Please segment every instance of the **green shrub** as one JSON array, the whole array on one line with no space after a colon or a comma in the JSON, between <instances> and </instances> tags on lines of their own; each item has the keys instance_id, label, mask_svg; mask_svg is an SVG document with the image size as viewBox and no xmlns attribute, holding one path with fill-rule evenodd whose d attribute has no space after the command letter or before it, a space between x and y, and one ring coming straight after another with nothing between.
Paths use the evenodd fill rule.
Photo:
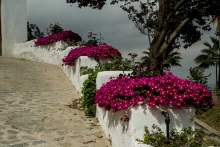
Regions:
<instances>
[{"instance_id":1,"label":"green shrub","mask_svg":"<svg viewBox=\"0 0 220 147\"><path fill-rule=\"evenodd\" d=\"M192 127L184 128L183 128L181 132L177 132L176 128L175 130L174 128L170 133L170 137L169 139L163 135L165 133L160 130L162 129L157 126L158 125L153 125L152 128L153 128L152 132L149 131L147 127L145 127L145 129L144 140L137 139L137 141L142 143L145 144L151 145L155 147L203 147L220 145L210 140L204 140L205 134L202 130L193 130Z\"/></svg>"},{"instance_id":2,"label":"green shrub","mask_svg":"<svg viewBox=\"0 0 220 147\"><path fill-rule=\"evenodd\" d=\"M132 70L133 66L133 60L125 59L123 59L119 57L113 57L115 58L107 62L101 62L99 67L98 65L95 69L93 69L89 68L82 73L82 75L88 74L88 79L84 81L82 91L83 96L81 98L82 105L85 109L85 115L88 116L95 116L95 114L96 106L94 102L94 98L96 93L96 78L98 74L98 72L105 71L128 71Z\"/></svg>"},{"instance_id":3,"label":"green shrub","mask_svg":"<svg viewBox=\"0 0 220 147\"><path fill-rule=\"evenodd\" d=\"M99 70L100 69L97 69L92 72L92 73L88 75L88 79L84 81L82 91L83 96L81 97L82 105L85 109L85 115L88 116L95 116L96 108L96 106L94 102L94 98L96 91L96 78L98 74Z\"/></svg>"}]
</instances>

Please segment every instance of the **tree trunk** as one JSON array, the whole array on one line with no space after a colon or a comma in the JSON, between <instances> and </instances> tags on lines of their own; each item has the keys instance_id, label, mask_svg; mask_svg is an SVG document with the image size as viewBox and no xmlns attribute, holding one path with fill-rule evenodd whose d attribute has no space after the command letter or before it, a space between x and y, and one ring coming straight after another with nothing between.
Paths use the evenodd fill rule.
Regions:
<instances>
[{"instance_id":1,"label":"tree trunk","mask_svg":"<svg viewBox=\"0 0 220 147\"><path fill-rule=\"evenodd\" d=\"M174 7L170 5L169 1L165 0L159 0L159 6L158 15L156 23L157 24L154 30L154 36L152 41L150 45L150 57L149 68L152 68L160 71L161 73L163 70L163 65L162 67L163 61L163 57L166 52L168 48L175 40L178 36L182 30L193 18L190 18L192 19L186 17L174 30L168 30L168 27L167 27L169 23L165 20L170 20L171 18L186 1L187 0L179 0L177 4Z\"/></svg>"},{"instance_id":2,"label":"tree trunk","mask_svg":"<svg viewBox=\"0 0 220 147\"><path fill-rule=\"evenodd\" d=\"M171 46L172 42L177 38L181 31L191 20L192 19L187 18L181 22L169 36L168 36L166 28L165 28L162 30L156 30L156 28L154 34L155 32L154 38L150 46L150 63L149 67L155 69L159 70L161 74L163 70L163 66L161 66L163 61L163 57L165 53L169 46ZM170 39L165 39L168 38Z\"/></svg>"}]
</instances>

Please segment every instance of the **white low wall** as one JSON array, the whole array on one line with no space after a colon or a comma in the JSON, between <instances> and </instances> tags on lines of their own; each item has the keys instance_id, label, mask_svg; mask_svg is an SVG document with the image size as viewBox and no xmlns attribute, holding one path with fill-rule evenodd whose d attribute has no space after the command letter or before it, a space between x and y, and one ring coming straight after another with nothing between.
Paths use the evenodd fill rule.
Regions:
<instances>
[{"instance_id":1,"label":"white low wall","mask_svg":"<svg viewBox=\"0 0 220 147\"><path fill-rule=\"evenodd\" d=\"M62 66L62 69L63 71L69 79L76 89L80 94L81 95L82 86L84 81L88 78L88 74L87 76L83 76L82 74L83 70L83 69L88 68L94 68L98 65L97 61L93 58L91 58L86 56L82 56L80 57L75 61L75 65L73 66L67 66L69 65ZM81 77L82 76L82 79Z\"/></svg>"},{"instance_id":2,"label":"white low wall","mask_svg":"<svg viewBox=\"0 0 220 147\"><path fill-rule=\"evenodd\" d=\"M46 63L57 65L60 65L60 61L59 54L61 51L61 50L65 48L66 44L61 42L61 41L54 43L50 45L46 45L41 47L35 47L34 39L30 41L23 43L14 45L14 57L24 59Z\"/></svg>"},{"instance_id":3,"label":"white low wall","mask_svg":"<svg viewBox=\"0 0 220 147\"><path fill-rule=\"evenodd\" d=\"M99 122L103 129L106 135L111 138L112 143L112 147L150 147L149 145L143 144L139 144L135 139L143 139L144 131L144 127L147 126L150 130L153 124L157 125L161 128L163 132L166 132L165 117L160 113L163 111L169 112L171 121L170 126L170 130L174 128L180 131L182 128L190 126L194 127L194 121L189 125L189 120L191 116L195 116L195 109L192 107L181 108L181 109L166 107L165 106L158 108L151 108L145 105L146 106L137 106L127 111L121 111L114 113L110 111L106 111L101 108L97 107L96 117L98 118ZM73 85L80 94L83 86L83 82L88 79L88 75L81 75L85 67L92 68L97 67L97 62L92 58L87 57L83 56L77 59L74 66L61 66L62 60L69 52L73 47L69 47L64 50L59 49L63 47L61 41L53 45L55 46L49 46L42 48L35 48L33 40L25 43L19 44L14 45L14 57L21 58L29 60L58 65L60 66ZM98 89L104 84L109 81L109 77L115 77L124 72L120 71L105 71L103 72L99 72L96 81L96 89ZM128 113L129 120L130 121L126 122L120 120L125 117L125 113ZM131 71L126 71L125 74L131 73Z\"/></svg>"},{"instance_id":4,"label":"white low wall","mask_svg":"<svg viewBox=\"0 0 220 147\"><path fill-rule=\"evenodd\" d=\"M162 131L166 133L166 128L165 119L161 112L166 110L170 115L170 132L175 127L179 132L182 128L190 126L194 128L194 122L189 124L191 116L195 116L195 109L192 107L187 107L179 109L177 108L172 108L167 106L163 106L158 108L153 108L146 106L137 106L127 111L121 111L114 113L110 111L105 111L104 109L97 107L96 116L106 135L111 138L112 147L149 147L149 145L139 144L135 139L143 139L144 131L144 127L147 126L152 131L152 124L158 125L162 130ZM102 85L108 81L110 76L117 76L119 72L102 72L98 74L97 81L97 89L99 89ZM125 113L129 113L128 114L130 121L126 122L120 120L125 117Z\"/></svg>"},{"instance_id":5,"label":"white low wall","mask_svg":"<svg viewBox=\"0 0 220 147\"><path fill-rule=\"evenodd\" d=\"M61 41L54 43L54 44L41 47L35 47L35 45L34 40L23 43L14 45L14 56L15 58L26 59L28 60L41 62L55 65L59 65L63 71L69 79L78 92L81 94L82 84L86 79L83 79L82 83L80 80L81 74L86 67L91 68L95 68L98 64L94 58L86 57L88 56L83 56L79 57L76 61L75 66L70 66L66 65L64 66L60 66L63 64L62 59L66 56L67 56L70 51L78 46L67 47L64 51L63 49L65 48L66 44L62 43Z\"/></svg>"},{"instance_id":6,"label":"white low wall","mask_svg":"<svg viewBox=\"0 0 220 147\"><path fill-rule=\"evenodd\" d=\"M40 47L35 47L35 45L34 40L23 43L14 45L14 57L17 58L46 63L50 64L59 65L63 71L69 79L78 92L81 94L82 86L83 82L88 78L81 78L80 80L81 74L85 68L94 68L98 65L97 61L93 58L88 57L86 56L82 56L77 59L75 63L75 66L71 66L65 65L66 66L61 66L63 64L62 59L66 56L67 56L70 51L78 46L67 47L65 50L66 45L60 41L53 44ZM105 61L107 60L103 60L101 61Z\"/></svg>"},{"instance_id":7,"label":"white low wall","mask_svg":"<svg viewBox=\"0 0 220 147\"><path fill-rule=\"evenodd\" d=\"M125 72L121 71L102 71L104 72L99 72L97 76L96 83L96 88L97 90L103 85L107 82L110 81L110 77L118 77L120 73L121 74L124 74L122 73L127 74L133 72L131 71L123 71Z\"/></svg>"}]
</instances>

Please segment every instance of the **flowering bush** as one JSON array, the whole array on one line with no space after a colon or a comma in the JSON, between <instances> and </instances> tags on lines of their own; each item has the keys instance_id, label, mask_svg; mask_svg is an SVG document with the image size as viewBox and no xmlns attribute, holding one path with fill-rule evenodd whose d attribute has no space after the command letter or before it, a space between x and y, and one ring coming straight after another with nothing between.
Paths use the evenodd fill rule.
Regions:
<instances>
[{"instance_id":1,"label":"flowering bush","mask_svg":"<svg viewBox=\"0 0 220 147\"><path fill-rule=\"evenodd\" d=\"M105 44L104 42L101 42L105 39L103 38L101 33L99 33L99 38L96 37L98 34L93 33L91 29L88 33L88 39L90 39L86 42L82 41L81 47L82 46L87 46L92 45L93 46L97 46Z\"/></svg>"},{"instance_id":2,"label":"flowering bush","mask_svg":"<svg viewBox=\"0 0 220 147\"><path fill-rule=\"evenodd\" d=\"M82 105L85 109L85 115L88 116L95 116L96 111L96 106L94 102L94 98L96 93L96 80L98 73L98 72L105 71L126 71L132 69L131 60L125 59L123 59L119 57L114 57L114 58L109 61L110 62L105 62L101 63L101 68L97 67L94 69L89 68L81 74L88 74L88 79L84 81L82 91L83 96L81 98ZM128 120L127 116L125 119L126 120Z\"/></svg>"},{"instance_id":3,"label":"flowering bush","mask_svg":"<svg viewBox=\"0 0 220 147\"><path fill-rule=\"evenodd\" d=\"M70 30L71 31L63 31L56 34L52 34L46 37L38 38L35 42L35 46L49 45L50 44L54 43L58 41L69 42L73 41L78 42L82 40L80 36L79 35L75 33Z\"/></svg>"},{"instance_id":4,"label":"flowering bush","mask_svg":"<svg viewBox=\"0 0 220 147\"><path fill-rule=\"evenodd\" d=\"M199 130L195 130L195 131L190 127L182 129L182 130L183 131L179 132L175 129L172 130L170 134L171 137L169 139L165 137L163 132L161 130L157 125L153 125L152 128L154 129L150 132L146 126L145 129L144 140L137 139L137 141L142 143L157 147L199 147L216 146L220 144L214 142L214 141L204 139L205 135L205 134L203 131Z\"/></svg>"},{"instance_id":5,"label":"flowering bush","mask_svg":"<svg viewBox=\"0 0 220 147\"><path fill-rule=\"evenodd\" d=\"M150 106L154 107L160 105L167 105L174 106L180 108L184 106L189 105L199 106L202 104L206 104L210 107L215 105L212 99L212 95L207 88L200 84L196 84L189 80L182 79L175 76L170 72L166 73L162 73L164 74L160 76L146 77L137 77L133 78L126 76L121 76L117 78L112 79L100 88L96 93L95 98L95 102L98 106L108 110L112 109L113 112L127 109L138 104L142 104L146 103L149 107Z\"/></svg>"},{"instance_id":6,"label":"flowering bush","mask_svg":"<svg viewBox=\"0 0 220 147\"><path fill-rule=\"evenodd\" d=\"M64 58L62 60L65 64L66 65L74 66L75 62L75 60L81 56L95 57L99 59L114 58L112 57L117 56L121 57L121 53L116 49L111 46L107 45L101 45L99 46L84 46L76 48L70 51L68 55Z\"/></svg>"}]
</instances>

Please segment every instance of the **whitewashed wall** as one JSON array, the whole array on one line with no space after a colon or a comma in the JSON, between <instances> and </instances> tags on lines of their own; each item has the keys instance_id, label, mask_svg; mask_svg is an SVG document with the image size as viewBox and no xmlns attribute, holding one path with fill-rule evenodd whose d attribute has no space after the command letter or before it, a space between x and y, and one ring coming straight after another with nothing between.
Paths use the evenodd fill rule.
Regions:
<instances>
[{"instance_id":1,"label":"whitewashed wall","mask_svg":"<svg viewBox=\"0 0 220 147\"><path fill-rule=\"evenodd\" d=\"M60 60L60 52L62 52L61 49L64 49L66 45L67 44L62 43L61 41L54 43L50 45L46 45L41 47L35 47L34 40L30 40L32 41L24 42L26 43L16 44L14 46L14 57L23 59L27 59L32 61L36 61L46 63L57 65L60 65L62 60L61 58Z\"/></svg>"},{"instance_id":2,"label":"whitewashed wall","mask_svg":"<svg viewBox=\"0 0 220 147\"><path fill-rule=\"evenodd\" d=\"M137 106L126 112L124 111L113 113L110 111L105 111L104 109L97 107L96 117L98 118L99 122L105 133L107 138L109 136L112 142L112 147L150 147L150 145L143 144L139 144L135 139L143 139L144 131L144 127L147 126L151 130L152 125L155 124L161 128L163 132L166 132L165 117L160 113L163 111L169 112L171 121L170 126L170 130L174 128L180 131L182 128L190 126L194 128L194 121L189 125L189 120L191 116L195 116L195 109L191 107L188 107L180 109L167 107L165 106L157 108L151 108L145 105L146 106ZM59 49L63 47L61 43L56 43L54 47L47 46L51 48L35 48L29 46L33 46L33 41L20 44L16 44L14 50L14 56L18 58L23 58L29 60L36 61L58 65L60 66L73 85L80 94L83 86L83 82L88 78L88 75L81 75L83 67L94 68L98 63L92 58L84 56L81 57L76 60L75 66L61 66L62 60L69 52L73 47L69 47L64 50ZM109 77L117 77L123 71L102 71L104 72L99 72L96 81L96 89L98 89L104 84L109 81ZM121 121L121 118L124 118L127 112L130 120L127 122ZM126 71L125 74L131 73L131 71Z\"/></svg>"},{"instance_id":3,"label":"whitewashed wall","mask_svg":"<svg viewBox=\"0 0 220 147\"><path fill-rule=\"evenodd\" d=\"M84 68L94 68L98 65L97 61L93 58L88 57L86 56L82 56L77 59L75 63L75 66L70 66L66 65L64 66L60 66L63 64L62 59L66 56L67 56L69 52L73 49L77 48L79 46L66 47L66 44L65 44L60 41L53 44L40 47L35 47L34 40L23 43L17 44L14 45L14 57L17 58L40 62L45 63L57 65L59 65L65 74L69 79L78 92L81 94L82 85L83 83L87 78L80 78ZM104 62L107 60L101 60Z\"/></svg>"},{"instance_id":4,"label":"whitewashed wall","mask_svg":"<svg viewBox=\"0 0 220 147\"><path fill-rule=\"evenodd\" d=\"M86 56L82 56L80 57L75 61L75 65L74 66L70 66L66 65L67 66L62 66L62 69L63 71L69 79L76 89L80 94L81 95L82 86L84 81L88 78L88 74L87 76L83 76L82 73L84 68L94 68L98 65L97 61L93 58L91 58ZM82 79L81 77L82 75Z\"/></svg>"},{"instance_id":5,"label":"whitewashed wall","mask_svg":"<svg viewBox=\"0 0 220 147\"><path fill-rule=\"evenodd\" d=\"M129 122L124 122L119 119L126 117L125 116L125 111L121 111L114 113L110 111L106 111L103 109L97 106L96 115L107 137L111 137L112 147L149 147L149 145L138 144L137 139L143 139L144 131L144 127L147 126L151 132L153 124L158 125L162 130L162 131L166 133L166 128L165 119L161 112L166 110L170 115L170 132L175 127L179 132L182 128L190 126L194 128L194 122L189 124L191 116L195 116L195 109L192 107L187 107L179 109L177 108L173 108L166 106L161 107L157 108L153 108L146 106L137 106L132 108L128 111L128 115L130 119ZM109 71L107 72L103 72L99 73L96 80L97 84L97 89L99 89L102 85L108 81L111 76L116 77L119 72L113 72Z\"/></svg>"},{"instance_id":6,"label":"whitewashed wall","mask_svg":"<svg viewBox=\"0 0 220 147\"><path fill-rule=\"evenodd\" d=\"M14 44L25 42L27 39L27 1L25 0L1 0L1 13L2 33L2 55L5 56L13 56L13 52Z\"/></svg>"}]
</instances>

